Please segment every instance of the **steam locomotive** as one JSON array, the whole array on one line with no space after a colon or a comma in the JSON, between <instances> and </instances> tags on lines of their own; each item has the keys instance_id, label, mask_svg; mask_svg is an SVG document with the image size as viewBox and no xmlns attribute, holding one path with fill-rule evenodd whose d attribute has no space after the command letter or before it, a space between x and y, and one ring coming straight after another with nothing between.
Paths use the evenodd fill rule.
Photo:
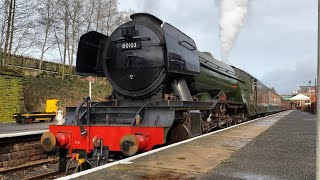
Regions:
<instances>
[{"instance_id":1,"label":"steam locomotive","mask_svg":"<svg viewBox=\"0 0 320 180\"><path fill-rule=\"evenodd\" d=\"M66 123L62 125L51 125L48 132L42 135L41 144L45 150L50 151L57 145L60 150L60 170L66 168L66 156L68 150L72 158L78 161L78 166L89 167L94 167L108 162L110 156L131 156L140 152L144 152L163 145L180 141L209 132L217 128L221 128L242 122L248 119L280 111L289 108L289 104L273 91L268 88L255 78L241 69L228 65L215 59L210 53L198 51L194 40L176 28L152 15L144 13L137 13L130 16L132 20L119 26L109 37L94 31L82 35L78 47L76 67L78 74L85 76L105 76L113 89L112 94L103 102L91 102L87 96L77 107L66 107Z\"/></svg>"}]
</instances>

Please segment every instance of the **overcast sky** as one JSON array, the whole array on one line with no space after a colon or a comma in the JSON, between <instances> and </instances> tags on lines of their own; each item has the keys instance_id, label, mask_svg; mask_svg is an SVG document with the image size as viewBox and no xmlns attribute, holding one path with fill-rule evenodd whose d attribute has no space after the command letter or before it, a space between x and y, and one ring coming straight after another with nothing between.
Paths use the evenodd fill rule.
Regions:
<instances>
[{"instance_id":1,"label":"overcast sky","mask_svg":"<svg viewBox=\"0 0 320 180\"><path fill-rule=\"evenodd\" d=\"M317 55L316 49L317 45L317 1L313 0L249 0L249 7L248 15L237 39L234 44L230 54L228 63L244 70L256 77L269 87L275 87L278 93L283 94L289 94L296 89L298 85L307 85L310 79L313 86L316 75ZM219 9L217 0L143 0L120 0L119 8L122 10L131 8L136 12L147 12L155 15L164 21L176 27L194 39L200 51L208 51L212 53L214 57L221 60L219 34Z\"/></svg>"}]
</instances>

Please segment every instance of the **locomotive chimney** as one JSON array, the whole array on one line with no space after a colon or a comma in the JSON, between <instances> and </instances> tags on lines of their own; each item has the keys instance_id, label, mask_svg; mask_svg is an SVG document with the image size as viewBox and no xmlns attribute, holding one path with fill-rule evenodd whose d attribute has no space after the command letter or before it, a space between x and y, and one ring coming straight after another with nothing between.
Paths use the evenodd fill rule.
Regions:
<instances>
[{"instance_id":1,"label":"locomotive chimney","mask_svg":"<svg viewBox=\"0 0 320 180\"><path fill-rule=\"evenodd\" d=\"M137 13L133 14L129 17L133 20L131 21L139 21L143 22L147 21L159 26L162 26L160 25L164 22L163 21L156 17L150 14L146 13Z\"/></svg>"}]
</instances>

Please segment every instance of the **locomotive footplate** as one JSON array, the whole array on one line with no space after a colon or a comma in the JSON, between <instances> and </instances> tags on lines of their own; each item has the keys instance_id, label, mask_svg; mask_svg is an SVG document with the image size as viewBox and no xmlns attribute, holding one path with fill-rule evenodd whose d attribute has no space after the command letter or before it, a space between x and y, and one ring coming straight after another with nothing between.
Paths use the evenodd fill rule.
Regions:
<instances>
[{"instance_id":1,"label":"locomotive footplate","mask_svg":"<svg viewBox=\"0 0 320 180\"><path fill-rule=\"evenodd\" d=\"M81 123L87 125L91 124L102 125L122 124L136 126L134 125L144 126L148 126L167 127L172 125L175 115L176 111L208 110L209 111L213 110L219 101L215 100L208 102L186 101L166 101L154 101L144 105L138 106L112 106L101 103L93 104L90 108L84 107L79 108L79 118ZM77 109L76 107L66 107L67 111L66 124L77 124L75 117ZM87 122L87 111L89 111L90 116L90 120Z\"/></svg>"}]
</instances>

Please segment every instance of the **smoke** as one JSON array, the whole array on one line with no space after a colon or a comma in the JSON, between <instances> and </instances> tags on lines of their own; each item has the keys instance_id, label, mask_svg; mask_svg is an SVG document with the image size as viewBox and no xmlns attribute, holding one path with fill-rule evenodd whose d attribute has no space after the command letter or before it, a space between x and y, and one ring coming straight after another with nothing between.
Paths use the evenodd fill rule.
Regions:
<instances>
[{"instance_id":1,"label":"smoke","mask_svg":"<svg viewBox=\"0 0 320 180\"><path fill-rule=\"evenodd\" d=\"M240 30L244 23L248 10L248 8L249 0L219 0L217 1L216 1L220 7L220 40L221 57L223 61L228 61L228 58L234 42L239 34Z\"/></svg>"},{"instance_id":2,"label":"smoke","mask_svg":"<svg viewBox=\"0 0 320 180\"><path fill-rule=\"evenodd\" d=\"M160 15L160 13L161 1L157 0L143 0L143 11L154 15L159 17Z\"/></svg>"}]
</instances>

